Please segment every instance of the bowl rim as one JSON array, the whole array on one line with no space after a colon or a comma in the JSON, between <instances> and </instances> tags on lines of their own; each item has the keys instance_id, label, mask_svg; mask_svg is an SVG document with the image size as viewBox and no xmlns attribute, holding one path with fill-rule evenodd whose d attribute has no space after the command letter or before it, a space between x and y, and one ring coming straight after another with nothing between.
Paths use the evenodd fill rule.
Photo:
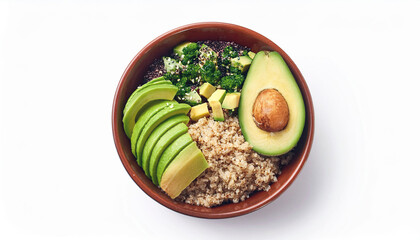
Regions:
<instances>
[{"instance_id":1,"label":"bowl rim","mask_svg":"<svg viewBox=\"0 0 420 240\"><path fill-rule=\"evenodd\" d=\"M195 217L216 219L240 216L257 210L267 205L280 196L293 182L300 172L308 157L312 146L314 135L314 121L315 116L312 99L308 86L301 72L291 58L278 46L266 37L250 29L234 24L222 22L197 22L178 27L168 31L155 38L140 50L130 62L123 73L117 86L113 100L112 111L112 129L115 146L121 161L127 172L135 183L148 195L157 202L166 207L179 213ZM293 68L296 81L299 81L300 89L304 98L306 97L305 105L309 111L305 114L308 119L308 126L304 126L308 129L308 137L302 148L302 158L296 159L299 163L285 183L271 195L257 203L241 209L221 213L203 212L199 212L183 208L176 204L168 204L158 195L153 193L154 191L147 186L139 177L136 177L136 173L131 166L128 159L125 157L122 144L118 134L117 115L117 104L120 97L122 86L132 69L145 53L152 49L153 46L168 37L174 34L189 30L213 27L220 27L227 28L253 35L258 38L270 43L270 45L276 47L275 51L278 51L288 64L289 68Z\"/></svg>"}]
</instances>

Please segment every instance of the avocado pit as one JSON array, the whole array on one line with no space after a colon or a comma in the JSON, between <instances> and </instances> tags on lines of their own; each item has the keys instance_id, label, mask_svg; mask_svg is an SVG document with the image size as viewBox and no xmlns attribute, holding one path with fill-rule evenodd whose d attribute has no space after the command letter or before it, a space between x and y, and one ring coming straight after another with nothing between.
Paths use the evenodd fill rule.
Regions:
<instances>
[{"instance_id":1,"label":"avocado pit","mask_svg":"<svg viewBox=\"0 0 420 240\"><path fill-rule=\"evenodd\" d=\"M289 109L287 103L285 99L279 91L275 89L263 89L258 95L254 103L253 108L253 117L255 124L256 122L257 127L265 131L271 132L275 132L283 130L287 126L289 118Z\"/></svg>"}]
</instances>

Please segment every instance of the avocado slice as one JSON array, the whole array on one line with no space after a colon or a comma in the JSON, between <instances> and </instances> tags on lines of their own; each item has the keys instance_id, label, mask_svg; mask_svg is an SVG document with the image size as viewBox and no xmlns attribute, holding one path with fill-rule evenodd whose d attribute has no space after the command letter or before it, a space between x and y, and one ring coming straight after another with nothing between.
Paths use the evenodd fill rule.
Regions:
<instances>
[{"instance_id":1,"label":"avocado slice","mask_svg":"<svg viewBox=\"0 0 420 240\"><path fill-rule=\"evenodd\" d=\"M173 199L177 197L187 186L205 170L208 168L208 164L204 156L195 143L194 141L181 151L170 164L163 173L160 184L161 188Z\"/></svg>"},{"instance_id":2,"label":"avocado slice","mask_svg":"<svg viewBox=\"0 0 420 240\"><path fill-rule=\"evenodd\" d=\"M246 72L251 64L252 60L249 56L240 56L231 59L231 65L234 67L236 67L242 71L240 72Z\"/></svg>"},{"instance_id":3,"label":"avocado slice","mask_svg":"<svg viewBox=\"0 0 420 240\"><path fill-rule=\"evenodd\" d=\"M166 107L153 116L151 117L142 130L137 142L136 149L137 157L137 161L140 166L142 166L142 153L145 141L147 140L150 134L156 127L167 119L173 116L180 114L187 114L191 108L192 107L187 104L170 103L168 107Z\"/></svg>"},{"instance_id":4,"label":"avocado slice","mask_svg":"<svg viewBox=\"0 0 420 240\"><path fill-rule=\"evenodd\" d=\"M193 140L189 134L185 133L178 138L174 141L168 146L166 148L163 152L160 153L160 157L157 162L157 163L152 170L151 174L153 183L157 185L160 185L162 175L165 170L171 162L178 154L178 153L191 143L193 142Z\"/></svg>"},{"instance_id":5,"label":"avocado slice","mask_svg":"<svg viewBox=\"0 0 420 240\"><path fill-rule=\"evenodd\" d=\"M123 123L125 132L128 137L131 138L132 132L139 113L144 107L148 103L154 100L162 99L163 100L172 100L179 88L171 84L159 84L157 85L153 85L146 87L140 91L137 92L131 101L129 105L126 104L123 119Z\"/></svg>"},{"instance_id":6,"label":"avocado slice","mask_svg":"<svg viewBox=\"0 0 420 240\"><path fill-rule=\"evenodd\" d=\"M187 135L189 136L187 132L189 128L183 123L179 123L163 134L161 138L157 142L155 146L150 154L149 162L147 168L148 173L147 174L154 184L158 185L157 178L157 167L160 161L163 152L175 141L182 136ZM146 171L146 168L143 169ZM192 140L190 136L191 142Z\"/></svg>"},{"instance_id":7,"label":"avocado slice","mask_svg":"<svg viewBox=\"0 0 420 240\"><path fill-rule=\"evenodd\" d=\"M125 107L123 111L123 114L125 114L128 108L133 104L133 100L138 93L139 92L152 85L165 84L172 84L171 81L167 80L166 80L162 77L158 77L160 78L156 78L144 84L136 89L130 96L126 103Z\"/></svg>"},{"instance_id":8,"label":"avocado slice","mask_svg":"<svg viewBox=\"0 0 420 240\"><path fill-rule=\"evenodd\" d=\"M244 83L241 94L238 114L240 126L243 134L246 141L248 141L255 151L261 154L269 156L275 156L284 154L291 150L298 142L301 136L305 122L305 105L299 88L290 70L280 54L276 52L260 51L256 55L252 63ZM264 131L257 126L253 118L253 107L256 99L260 92L266 89L275 89L283 96L287 103L289 111L289 118L286 127L282 130L275 132Z\"/></svg>"},{"instance_id":9,"label":"avocado slice","mask_svg":"<svg viewBox=\"0 0 420 240\"><path fill-rule=\"evenodd\" d=\"M239 106L240 95L242 95L238 92L233 92L235 93L227 93L224 99L222 104L222 108L227 109L233 110Z\"/></svg>"},{"instance_id":10,"label":"avocado slice","mask_svg":"<svg viewBox=\"0 0 420 240\"><path fill-rule=\"evenodd\" d=\"M138 119L133 129L133 133L131 137L131 147L133 155L137 158L136 147L138 139L144 127L151 117L153 116L164 108L169 106L169 104L177 103L175 102L177 101L161 100L156 100L149 103L145 106L145 110L140 114Z\"/></svg>"},{"instance_id":11,"label":"avocado slice","mask_svg":"<svg viewBox=\"0 0 420 240\"><path fill-rule=\"evenodd\" d=\"M209 101L209 104L212 109L212 115L214 120L219 121L225 121L224 116L221 104L219 101Z\"/></svg>"},{"instance_id":12,"label":"avocado slice","mask_svg":"<svg viewBox=\"0 0 420 240\"><path fill-rule=\"evenodd\" d=\"M168 119L155 128L148 138L145 143L142 157L142 161L143 165L142 167L148 177L150 178L149 170L150 156L155 149L156 144L160 139L165 140L169 139L171 135L167 136L170 132L174 130L178 125L178 124L183 123L185 127L189 120L189 117L185 115L177 115ZM187 127L185 131L189 130Z\"/></svg>"}]
</instances>

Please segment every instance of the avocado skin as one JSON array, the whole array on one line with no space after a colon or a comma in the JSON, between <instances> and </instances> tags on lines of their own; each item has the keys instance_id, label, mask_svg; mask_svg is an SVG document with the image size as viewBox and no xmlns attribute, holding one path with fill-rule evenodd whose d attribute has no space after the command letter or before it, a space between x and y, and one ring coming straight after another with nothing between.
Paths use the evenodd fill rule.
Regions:
<instances>
[{"instance_id":1,"label":"avocado skin","mask_svg":"<svg viewBox=\"0 0 420 240\"><path fill-rule=\"evenodd\" d=\"M136 149L137 157L137 161L140 167L141 165L142 167L142 153L145 141L147 140L151 132L160 124L167 119L173 116L180 114L187 114L191 108L192 107L187 104L171 103L171 104L160 111L149 119L149 120L144 127L138 139Z\"/></svg>"},{"instance_id":2,"label":"avocado skin","mask_svg":"<svg viewBox=\"0 0 420 240\"><path fill-rule=\"evenodd\" d=\"M188 127L183 123L178 123L170 129L165 132L156 144L152 151L162 151L162 149L164 149L177 138L188 131ZM142 161L142 167L147 177L151 178L150 170L151 164L149 157L146 158L144 157L143 156ZM143 155L144 156L146 155L144 153L147 151L143 151ZM146 150L146 148L143 149Z\"/></svg>"},{"instance_id":3,"label":"avocado skin","mask_svg":"<svg viewBox=\"0 0 420 240\"><path fill-rule=\"evenodd\" d=\"M135 124L131 138L131 147L133 155L137 158L137 154L136 149L138 139L144 127L151 117L152 117L157 113L168 106L168 104L172 104L177 102L173 101L165 100L156 100L147 104Z\"/></svg>"},{"instance_id":4,"label":"avocado skin","mask_svg":"<svg viewBox=\"0 0 420 240\"><path fill-rule=\"evenodd\" d=\"M166 139L167 137L166 136L170 130L171 131L177 124L182 123L187 124L189 121L189 117L185 115L177 115L168 119L161 124L151 133L149 137L146 141L144 147L142 159L143 159L143 162L147 162L147 165L149 169L150 167L151 160L150 158L152 154L152 152L157 151L158 143L162 140ZM146 170L147 169L143 168L147 176L150 178L150 171L146 171Z\"/></svg>"},{"instance_id":5,"label":"avocado skin","mask_svg":"<svg viewBox=\"0 0 420 240\"><path fill-rule=\"evenodd\" d=\"M189 134L185 133L178 138L174 141L163 151L157 164L156 169L152 170L155 171L151 174L153 183L157 185L160 185L161 178L163 173L165 170L170 164L172 160L176 157L179 152L183 150L186 146L193 142L193 140Z\"/></svg>"},{"instance_id":6,"label":"avocado skin","mask_svg":"<svg viewBox=\"0 0 420 240\"><path fill-rule=\"evenodd\" d=\"M167 80L166 80L162 77L158 77L160 78L155 78L139 87L132 93L126 103L125 107L123 111L123 114L127 113L126 112L131 106L135 97L138 93L139 92L143 90L147 87L154 85L163 84L172 84L171 81Z\"/></svg>"},{"instance_id":7,"label":"avocado skin","mask_svg":"<svg viewBox=\"0 0 420 240\"><path fill-rule=\"evenodd\" d=\"M126 109L122 112L124 113L123 118L123 122L124 130L127 136L131 139L132 132L137 119L138 115L147 104L148 103L155 100L172 100L179 88L170 84L158 84L156 85L151 85L144 88L135 93L135 94L130 101L129 104L126 104Z\"/></svg>"},{"instance_id":8,"label":"avocado skin","mask_svg":"<svg viewBox=\"0 0 420 240\"><path fill-rule=\"evenodd\" d=\"M250 143L254 151L267 156L276 156L284 154L288 152L296 146L302 134L305 122L305 105L299 88L290 70L280 54L276 52L261 51L256 54L253 60L249 70L242 89L238 112L240 127L246 141ZM256 98L263 89L277 89L286 100L289 108L289 120L285 129L277 132L268 132L258 128L253 119L253 106Z\"/></svg>"},{"instance_id":9,"label":"avocado skin","mask_svg":"<svg viewBox=\"0 0 420 240\"><path fill-rule=\"evenodd\" d=\"M186 147L177 155L166 169L163 174L160 183L160 187L173 199L177 197L184 189L208 167L208 164L204 156L194 141Z\"/></svg>"}]
</instances>

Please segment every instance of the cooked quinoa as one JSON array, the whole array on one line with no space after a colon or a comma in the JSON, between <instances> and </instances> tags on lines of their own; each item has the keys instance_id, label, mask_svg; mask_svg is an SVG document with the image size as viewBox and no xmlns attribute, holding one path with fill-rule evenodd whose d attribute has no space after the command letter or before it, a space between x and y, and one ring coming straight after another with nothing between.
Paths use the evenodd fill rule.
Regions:
<instances>
[{"instance_id":1,"label":"cooked quinoa","mask_svg":"<svg viewBox=\"0 0 420 240\"><path fill-rule=\"evenodd\" d=\"M236 203L247 199L255 191L263 190L268 192L271 183L276 182L282 166L287 164L291 160L293 152L279 157L268 157L262 156L253 151L249 143L245 141L241 131L237 117L230 117L225 114L225 121L221 122L215 121L211 118L202 118L197 122L190 125L188 131L205 156L209 166L205 171L186 188L176 200L199 206L211 207L230 202Z\"/></svg>"}]
</instances>

